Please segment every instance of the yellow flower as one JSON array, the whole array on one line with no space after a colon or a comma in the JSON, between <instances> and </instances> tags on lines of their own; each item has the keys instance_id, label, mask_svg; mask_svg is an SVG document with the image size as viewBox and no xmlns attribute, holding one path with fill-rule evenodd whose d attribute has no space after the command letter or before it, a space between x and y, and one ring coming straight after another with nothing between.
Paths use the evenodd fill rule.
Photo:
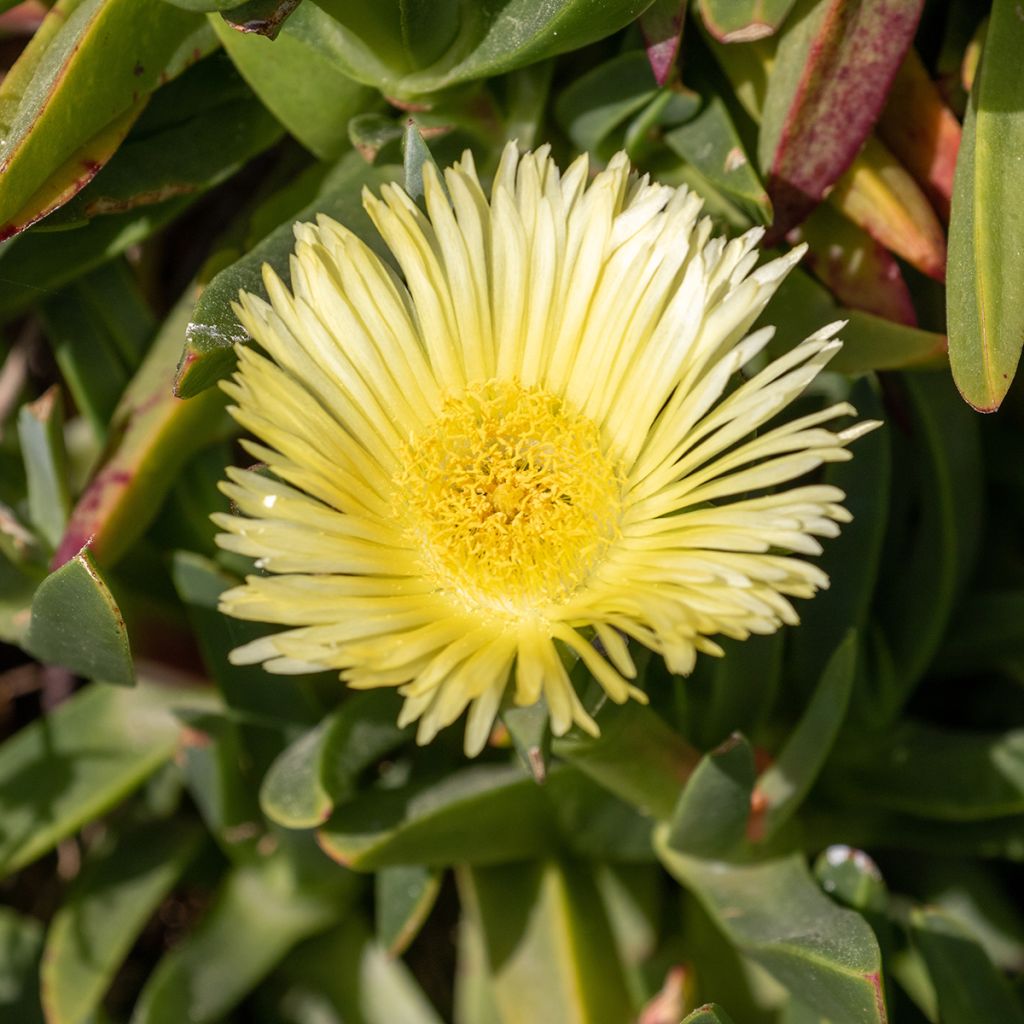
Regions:
<instances>
[{"instance_id":1,"label":"yellow flower","mask_svg":"<svg viewBox=\"0 0 1024 1024\"><path fill-rule=\"evenodd\" d=\"M238 372L226 386L236 420L260 441L244 443L269 473L231 468L223 488L240 514L215 516L221 547L255 558L260 574L222 595L221 609L232 616L292 627L234 650L232 660L284 673L336 668L351 687L398 687L405 698L401 722L419 721L418 741L426 742L470 706L464 744L471 755L482 749L507 688L519 706L546 699L554 732L597 729L571 685L565 664L579 657L613 701L642 700L626 637L653 649L676 674L691 671L697 651L721 653L711 635L743 638L798 621L789 599L811 597L828 580L805 560L848 519L838 488L816 484L765 492L849 455L846 445L873 425L831 430L824 424L855 412L846 402L754 434L803 391L840 346L832 323L730 389L772 337L771 328L747 333L800 251L755 269L760 230L731 241L712 238L697 195L637 178L622 153L589 183L585 156L561 175L545 148L521 156L512 144L504 152L488 201L469 154L443 174L424 168L426 216L396 184L363 202L401 272L401 278L352 233L328 218L297 226L291 293L268 267L263 274L270 302L243 293L236 315L266 354L240 346Z\"/></svg>"}]
</instances>

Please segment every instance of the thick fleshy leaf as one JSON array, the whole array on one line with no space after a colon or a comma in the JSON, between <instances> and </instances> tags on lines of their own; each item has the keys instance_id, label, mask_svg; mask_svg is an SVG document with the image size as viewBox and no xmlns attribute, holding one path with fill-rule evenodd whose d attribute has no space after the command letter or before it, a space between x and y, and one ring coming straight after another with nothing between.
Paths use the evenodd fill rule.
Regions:
<instances>
[{"instance_id":1,"label":"thick fleshy leaf","mask_svg":"<svg viewBox=\"0 0 1024 1024\"><path fill-rule=\"evenodd\" d=\"M45 663L61 665L78 675L126 686L134 685L135 673L124 619L105 581L97 568L90 548L86 546L66 561L41 583L32 600L32 615L25 645L37 658Z\"/></svg>"},{"instance_id":2,"label":"thick fleshy leaf","mask_svg":"<svg viewBox=\"0 0 1024 1024\"><path fill-rule=\"evenodd\" d=\"M669 823L666 841L670 848L682 854L702 858L727 858L739 848L745 839L751 812L751 797L755 776L754 753L747 740L739 734L734 734L729 740L703 757L684 787Z\"/></svg>"},{"instance_id":3,"label":"thick fleshy leaf","mask_svg":"<svg viewBox=\"0 0 1024 1024\"><path fill-rule=\"evenodd\" d=\"M1018 201L1024 179L1018 159L1024 143L1024 77L1020 72L1020 55L1024 40L1024 29L1015 0L997 0L993 5L981 66L973 86L957 168L950 229L950 277L947 298L951 365L957 386L966 401L979 411L989 412L999 408L1016 371L1024 339L1024 214Z\"/></svg>"},{"instance_id":4,"label":"thick fleshy leaf","mask_svg":"<svg viewBox=\"0 0 1024 1024\"><path fill-rule=\"evenodd\" d=\"M163 957L144 987L132 1017L132 1024L210 1024L223 1018L297 943L330 927L343 916L356 888L356 879L340 870L317 872L316 880L304 879L291 859L279 852L262 860L233 869L227 876L207 914L188 938Z\"/></svg>"},{"instance_id":5,"label":"thick fleshy leaf","mask_svg":"<svg viewBox=\"0 0 1024 1024\"><path fill-rule=\"evenodd\" d=\"M411 729L399 729L396 724L399 702L395 694L383 690L351 695L339 709L293 743L277 758L266 775L260 790L260 806L270 819L288 828L311 828L325 823L336 804L354 795L358 776L368 767L411 736Z\"/></svg>"},{"instance_id":6,"label":"thick fleshy leaf","mask_svg":"<svg viewBox=\"0 0 1024 1024\"><path fill-rule=\"evenodd\" d=\"M796 0L699 0L699 10L705 26L714 38L723 43L746 43L767 37L777 32Z\"/></svg>"},{"instance_id":7,"label":"thick fleshy leaf","mask_svg":"<svg viewBox=\"0 0 1024 1024\"><path fill-rule=\"evenodd\" d=\"M818 206L803 223L790 234L789 241L806 242L809 247L803 263L832 293L841 304L903 324L916 327L917 319L910 293L895 258L867 232L840 214L830 202Z\"/></svg>"},{"instance_id":8,"label":"thick fleshy leaf","mask_svg":"<svg viewBox=\"0 0 1024 1024\"><path fill-rule=\"evenodd\" d=\"M765 968L775 979L827 1019L885 1024L887 1018L882 988L880 951L870 927L860 915L838 907L822 893L799 855L752 865L729 865L683 856L666 845L667 831L663 826L656 837L656 847L666 868L695 894L711 917L739 951Z\"/></svg>"},{"instance_id":9,"label":"thick fleshy leaf","mask_svg":"<svg viewBox=\"0 0 1024 1024\"><path fill-rule=\"evenodd\" d=\"M682 1024L733 1024L732 1020L718 1004L705 1004L695 1010L684 1019Z\"/></svg>"},{"instance_id":10,"label":"thick fleshy leaf","mask_svg":"<svg viewBox=\"0 0 1024 1024\"><path fill-rule=\"evenodd\" d=\"M227 58L219 53L203 60L175 81L157 92L110 163L77 195L45 222L47 227L85 222L96 216L115 214L183 195L201 194L236 172L243 164L272 145L282 136L281 126L246 86Z\"/></svg>"},{"instance_id":11,"label":"thick fleshy leaf","mask_svg":"<svg viewBox=\"0 0 1024 1024\"><path fill-rule=\"evenodd\" d=\"M945 222L949 221L956 163L961 137L961 124L946 104L916 50L911 47L899 68L877 127L879 136L917 180Z\"/></svg>"},{"instance_id":12,"label":"thick fleshy leaf","mask_svg":"<svg viewBox=\"0 0 1024 1024\"><path fill-rule=\"evenodd\" d=\"M45 44L26 50L27 74L20 73L0 89L0 119L6 124L0 158L0 237L8 236L32 221L31 207L47 210L53 205L52 176L57 175L66 193L69 162L78 160L82 187L99 167L98 155L109 156L115 147L108 145L88 154L89 164L81 164L83 147L119 118L125 122L116 129L123 132L141 109L140 100L162 81L174 76L208 47L203 20L157 0L85 0L50 14L56 25L46 29ZM118 53L118 61L110 62L109 53ZM90 102L82 104L81 95L88 94Z\"/></svg>"},{"instance_id":13,"label":"thick fleshy leaf","mask_svg":"<svg viewBox=\"0 0 1024 1024\"><path fill-rule=\"evenodd\" d=\"M640 17L640 26L650 67L658 85L662 86L670 79L680 48L685 21L686 0L656 0Z\"/></svg>"},{"instance_id":14,"label":"thick fleshy leaf","mask_svg":"<svg viewBox=\"0 0 1024 1024\"><path fill-rule=\"evenodd\" d=\"M882 244L923 273L937 280L944 280L946 269L946 244L944 232L931 204L909 173L876 136L870 136L848 170L836 184L827 201Z\"/></svg>"},{"instance_id":15,"label":"thick fleshy leaf","mask_svg":"<svg viewBox=\"0 0 1024 1024\"><path fill-rule=\"evenodd\" d=\"M884 911L888 903L888 893L880 871L874 861L865 852L840 844L829 847L820 854L814 865L814 874L823 890L841 904L864 913L879 913Z\"/></svg>"},{"instance_id":16,"label":"thick fleshy leaf","mask_svg":"<svg viewBox=\"0 0 1024 1024\"><path fill-rule=\"evenodd\" d=\"M65 527L70 503L63 432L64 420L62 399L59 387L54 385L37 400L22 407L18 419L18 434L25 465L28 490L29 517L34 527L51 547L58 543Z\"/></svg>"},{"instance_id":17,"label":"thick fleshy leaf","mask_svg":"<svg viewBox=\"0 0 1024 1024\"><path fill-rule=\"evenodd\" d=\"M808 215L851 164L876 121L897 70L913 38L924 0L800 0L781 37L766 95L759 145L759 160L768 177L768 190L776 214L772 232L778 239Z\"/></svg>"},{"instance_id":18,"label":"thick fleshy leaf","mask_svg":"<svg viewBox=\"0 0 1024 1024\"><path fill-rule=\"evenodd\" d=\"M355 114L365 112L373 103L373 92L349 77L309 37L315 34L317 25L332 20L313 4L305 4L298 9L277 38L272 40L261 34L238 32L220 17L211 15L211 23L230 57L253 90L287 130L322 160L337 158L349 147L348 122Z\"/></svg>"},{"instance_id":19,"label":"thick fleshy leaf","mask_svg":"<svg viewBox=\"0 0 1024 1024\"><path fill-rule=\"evenodd\" d=\"M4 1019L21 1024L43 1024L43 1012L39 997L38 978L39 964L43 943L43 925L35 918L23 915L5 906L0 906L0 971L0 1014Z\"/></svg>"},{"instance_id":20,"label":"thick fleshy leaf","mask_svg":"<svg viewBox=\"0 0 1024 1024\"><path fill-rule=\"evenodd\" d=\"M369 244L376 236L361 204L360 193L364 186L375 188L401 174L400 170L390 167L369 167L354 153L344 157L324 181L318 197L304 208L289 213L287 221L272 231L243 257L217 274L204 290L195 306L185 334L186 340L176 379L176 393L187 398L197 395L230 372L234 362L233 345L248 338L231 311L230 304L237 300L239 289L263 295L262 264L269 263L287 282L289 257L294 247L293 221L313 221L320 212L331 216L358 234Z\"/></svg>"},{"instance_id":21,"label":"thick fleshy leaf","mask_svg":"<svg viewBox=\"0 0 1024 1024\"><path fill-rule=\"evenodd\" d=\"M789 735L777 758L759 777L756 790L758 813L752 824L752 839L770 839L797 810L809 791L829 754L844 719L854 680L857 647L855 634L852 630L836 650L826 667L813 697L796 726Z\"/></svg>"},{"instance_id":22,"label":"thick fleshy leaf","mask_svg":"<svg viewBox=\"0 0 1024 1024\"><path fill-rule=\"evenodd\" d=\"M174 705L214 706L207 695L144 685L131 690L95 682L75 695L42 720L29 724L0 747L0 871L8 873L35 859L83 825L111 809L173 755L178 744L182 725L170 710Z\"/></svg>"},{"instance_id":23,"label":"thick fleshy leaf","mask_svg":"<svg viewBox=\"0 0 1024 1024\"><path fill-rule=\"evenodd\" d=\"M89 1024L110 983L141 930L199 849L203 834L193 823L175 821L149 825L119 836L115 846L100 857L88 863L69 896L56 913L47 933L41 980L42 991L49 1024Z\"/></svg>"},{"instance_id":24,"label":"thick fleshy leaf","mask_svg":"<svg viewBox=\"0 0 1024 1024\"><path fill-rule=\"evenodd\" d=\"M1024 813L1024 729L994 734L960 732L908 721L878 742L862 744L856 754L845 756L841 781L835 780L848 794L879 807L914 815L949 821L972 821Z\"/></svg>"},{"instance_id":25,"label":"thick fleshy leaf","mask_svg":"<svg viewBox=\"0 0 1024 1024\"><path fill-rule=\"evenodd\" d=\"M910 920L912 940L924 958L937 993L939 1010L943 1024L974 1024L982 1020L1011 1024L1024 1024L1024 1007L1004 977L1000 974L972 935L950 915L935 909L918 909L911 912Z\"/></svg>"},{"instance_id":26,"label":"thick fleshy leaf","mask_svg":"<svg viewBox=\"0 0 1024 1024\"><path fill-rule=\"evenodd\" d=\"M597 738L573 734L554 741L554 752L613 793L638 807L642 812L659 819L666 819L672 814L680 791L700 761L700 754L652 710L631 702L623 707L606 705L600 721L601 735Z\"/></svg>"},{"instance_id":27,"label":"thick fleshy leaf","mask_svg":"<svg viewBox=\"0 0 1024 1024\"><path fill-rule=\"evenodd\" d=\"M98 563L105 566L117 560L145 530L158 510L180 466L218 431L227 430L223 396L214 391L188 403L174 397L171 389L180 345L192 306L190 294L186 293L165 321L146 358L118 404L111 429L119 441L79 499L73 511L66 531L54 557L54 565L60 566L87 542Z\"/></svg>"},{"instance_id":28,"label":"thick fleshy leaf","mask_svg":"<svg viewBox=\"0 0 1024 1024\"><path fill-rule=\"evenodd\" d=\"M400 956L414 940L437 900L443 876L440 871L418 865L398 865L377 871L374 877L375 888L376 938L390 956Z\"/></svg>"},{"instance_id":29,"label":"thick fleshy leaf","mask_svg":"<svg viewBox=\"0 0 1024 1024\"><path fill-rule=\"evenodd\" d=\"M581 863L568 867L556 862L536 862L527 864L462 869L458 876L463 901L479 928L495 1000L503 1019L528 1021L555 1020L569 1024L617 1024L632 1017L629 998L606 915L592 877Z\"/></svg>"},{"instance_id":30,"label":"thick fleshy leaf","mask_svg":"<svg viewBox=\"0 0 1024 1024\"><path fill-rule=\"evenodd\" d=\"M301 0L245 0L245 2L233 6L222 14L224 21L238 31L249 34L255 34L272 39L276 39L287 18L295 11Z\"/></svg>"}]
</instances>

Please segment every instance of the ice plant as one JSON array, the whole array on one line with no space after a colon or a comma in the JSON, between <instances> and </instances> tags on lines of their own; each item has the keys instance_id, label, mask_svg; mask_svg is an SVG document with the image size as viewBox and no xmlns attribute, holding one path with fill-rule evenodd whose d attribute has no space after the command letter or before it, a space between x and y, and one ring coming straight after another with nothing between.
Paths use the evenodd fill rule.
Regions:
<instances>
[{"instance_id":1,"label":"ice plant","mask_svg":"<svg viewBox=\"0 0 1024 1024\"><path fill-rule=\"evenodd\" d=\"M839 347L833 323L739 381L773 335L770 327L748 333L800 250L756 268L758 229L732 241L713 238L698 195L638 178L621 153L589 183L585 156L561 175L545 148L524 155L507 146L487 199L469 154L443 174L425 167L425 214L397 184L363 201L401 273L401 279L354 234L327 218L297 227L291 291L267 268L268 301L243 293L236 315L265 352L240 346L237 375L226 386L234 417L259 440L243 442L266 470L229 469L224 489L239 514L216 515L222 547L255 558L260 574L222 595L228 615L291 627L234 650L233 661L283 673L335 668L351 687L400 687L403 722L419 721L418 739L425 743L470 706L465 743L470 755L482 748L507 689L520 706L546 699L554 732L597 729L571 685L565 662L578 656L614 702L641 699L627 637L659 653L673 673L689 673L698 651L721 653L712 636L743 638L798 621L790 598L809 598L829 581L805 559L848 518L838 488L810 482L773 492L824 463L849 458L846 446L872 424L833 429L825 424L856 411L845 402L780 424L769 422L806 388Z\"/></svg>"}]
</instances>

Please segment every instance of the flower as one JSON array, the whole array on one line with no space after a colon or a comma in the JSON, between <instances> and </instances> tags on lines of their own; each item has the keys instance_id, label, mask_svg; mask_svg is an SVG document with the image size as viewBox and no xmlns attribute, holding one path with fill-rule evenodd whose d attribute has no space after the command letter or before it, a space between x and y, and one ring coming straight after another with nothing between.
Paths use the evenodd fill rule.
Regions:
<instances>
[{"instance_id":1,"label":"flower","mask_svg":"<svg viewBox=\"0 0 1024 1024\"><path fill-rule=\"evenodd\" d=\"M810 483L771 493L824 463L848 459L847 445L873 424L831 430L826 424L856 411L844 402L756 433L802 392L839 348L832 323L730 389L772 337L772 328L747 333L802 250L755 268L760 229L731 241L713 238L698 195L640 179L621 153L589 183L586 156L560 174L546 147L521 155L513 143L503 154L488 201L469 153L443 173L424 167L425 213L395 184L363 202L402 276L352 233L327 217L296 226L291 293L271 269L263 269L269 302L243 292L235 313L265 353L239 346L237 373L225 384L236 420L259 440L242 442L266 470L228 469L223 489L239 514L215 514L221 547L255 558L259 574L223 594L220 608L232 616L290 627L234 650L232 661L286 674L334 668L352 688L398 687L405 698L400 723L418 722L418 740L425 743L469 707L465 743L471 756L483 747L507 689L519 706L546 699L554 733L598 729L574 690L565 664L578 657L613 701L642 700L627 637L661 654L671 672L688 674L698 651L721 654L713 634L742 638L798 622L790 598L808 598L829 582L821 570L796 555L814 555L849 517L834 486Z\"/></svg>"}]
</instances>

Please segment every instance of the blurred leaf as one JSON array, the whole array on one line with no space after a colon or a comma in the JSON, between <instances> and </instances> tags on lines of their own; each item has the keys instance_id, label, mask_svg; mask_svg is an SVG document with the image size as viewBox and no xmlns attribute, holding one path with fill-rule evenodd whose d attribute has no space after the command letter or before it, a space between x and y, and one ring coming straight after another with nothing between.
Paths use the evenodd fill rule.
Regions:
<instances>
[{"instance_id":1,"label":"blurred leaf","mask_svg":"<svg viewBox=\"0 0 1024 1024\"><path fill-rule=\"evenodd\" d=\"M59 386L53 385L37 400L21 407L18 419L18 432L27 478L29 517L34 527L51 547L55 547L64 531L70 506L70 498L66 470L66 455L63 432L64 420L62 400Z\"/></svg>"},{"instance_id":2,"label":"blurred leaf","mask_svg":"<svg viewBox=\"0 0 1024 1024\"><path fill-rule=\"evenodd\" d=\"M82 826L112 808L171 757L178 745L181 726L169 709L177 703L200 705L212 703L206 695L144 685L129 690L96 682L84 688L44 718L29 724L0 747L0 868L5 874L29 863Z\"/></svg>"},{"instance_id":3,"label":"blurred leaf","mask_svg":"<svg viewBox=\"0 0 1024 1024\"><path fill-rule=\"evenodd\" d=\"M870 136L829 195L828 202L886 247L926 275L940 281L944 280L946 269L946 241L942 227L930 203L909 173L876 136Z\"/></svg>"},{"instance_id":4,"label":"blurred leaf","mask_svg":"<svg viewBox=\"0 0 1024 1024\"><path fill-rule=\"evenodd\" d=\"M513 746L523 766L533 777L538 784L542 784L546 779L551 757L551 744L550 715L546 700L542 697L535 704L523 707L514 706L503 709L500 713L500 720L507 730Z\"/></svg>"},{"instance_id":5,"label":"blurred leaf","mask_svg":"<svg viewBox=\"0 0 1024 1024\"><path fill-rule=\"evenodd\" d=\"M295 10L302 0L245 0L245 2L233 6L222 14L224 21L236 30L249 34L255 34L275 40L287 19Z\"/></svg>"},{"instance_id":6,"label":"blurred leaf","mask_svg":"<svg viewBox=\"0 0 1024 1024\"><path fill-rule=\"evenodd\" d=\"M682 1024L733 1024L732 1020L718 1004L706 1004L695 1010L684 1019Z\"/></svg>"},{"instance_id":7,"label":"blurred leaf","mask_svg":"<svg viewBox=\"0 0 1024 1024\"><path fill-rule=\"evenodd\" d=\"M623 706L606 706L600 722L601 734L598 738L572 734L554 741L553 748L556 754L621 798L635 805L644 813L663 820L671 815L682 787L699 763L700 754L651 709L633 702Z\"/></svg>"},{"instance_id":8,"label":"blurred leaf","mask_svg":"<svg viewBox=\"0 0 1024 1024\"><path fill-rule=\"evenodd\" d=\"M1020 626L1024 618L1024 591L1017 590L973 592L957 606L957 611L950 622L940 653L936 658L937 671L953 674L997 669L1003 661L1024 658L1024 640Z\"/></svg>"},{"instance_id":9,"label":"blurred leaf","mask_svg":"<svg viewBox=\"0 0 1024 1024\"><path fill-rule=\"evenodd\" d=\"M171 821L143 827L118 837L117 844L104 855L88 862L70 895L54 916L47 934L41 979L48 1024L87 1024L141 930L199 849L202 833L192 822Z\"/></svg>"},{"instance_id":10,"label":"blurred leaf","mask_svg":"<svg viewBox=\"0 0 1024 1024\"><path fill-rule=\"evenodd\" d=\"M436 162L422 135L420 130L413 118L408 118L402 138L404 181L404 189L412 199L421 205L424 201L424 188L423 175L425 165L430 164L438 171ZM445 190L443 175L439 174L439 178Z\"/></svg>"},{"instance_id":11,"label":"blurred leaf","mask_svg":"<svg viewBox=\"0 0 1024 1024\"><path fill-rule=\"evenodd\" d=\"M340 708L294 742L277 758L265 777L260 790L260 806L270 819L288 828L310 828L325 823L336 803L355 795L357 778L364 770L412 735L410 728L399 729L396 723L398 707L397 695L384 690L355 694L347 698Z\"/></svg>"},{"instance_id":12,"label":"blurred leaf","mask_svg":"<svg viewBox=\"0 0 1024 1024\"><path fill-rule=\"evenodd\" d=\"M867 313L839 306L824 288L799 270L793 270L782 283L768 311L758 323L775 325L778 329L777 340L769 351L784 352L797 340L807 336L823 324L840 318L848 321L840 333L843 347L829 365L830 369L847 374L856 374L871 370L931 368L945 363L946 340L943 335L895 323Z\"/></svg>"},{"instance_id":13,"label":"blurred leaf","mask_svg":"<svg viewBox=\"0 0 1024 1024\"><path fill-rule=\"evenodd\" d=\"M943 729L907 720L874 743L863 743L845 755L841 780L834 780L849 795L878 807L946 821L971 821L1024 813L1024 729L995 734L972 733Z\"/></svg>"},{"instance_id":14,"label":"blurred leaf","mask_svg":"<svg viewBox=\"0 0 1024 1024\"><path fill-rule=\"evenodd\" d=\"M941 911L927 908L912 911L910 921L913 941L924 957L937 992L942 1024L974 1024L983 1020L1011 1024L1024 1023L1024 1010L1005 979L995 968L981 947L955 919Z\"/></svg>"},{"instance_id":15,"label":"blurred leaf","mask_svg":"<svg viewBox=\"0 0 1024 1024\"><path fill-rule=\"evenodd\" d=\"M184 10L196 12L204 12L226 11L243 5L248 0L163 0Z\"/></svg>"},{"instance_id":16,"label":"blurred leaf","mask_svg":"<svg viewBox=\"0 0 1024 1024\"><path fill-rule=\"evenodd\" d=\"M294 1014L296 1005L309 1005L308 1016L289 1016L289 1020L346 1024L441 1024L441 1020L403 962L394 958L374 939L361 914L350 912L338 927L297 947L279 969L292 984L283 1001Z\"/></svg>"},{"instance_id":17,"label":"blurred leaf","mask_svg":"<svg viewBox=\"0 0 1024 1024\"><path fill-rule=\"evenodd\" d=\"M957 386L966 401L979 411L988 412L998 409L1014 377L1024 340L1024 251L1019 241L1024 234L1024 217L1017 202L1021 187L1020 153L1024 142L1024 80L1020 73L1020 55L1024 40L1024 29L1015 0L994 0L980 71L973 84L957 169L950 228L951 272L947 300L951 365Z\"/></svg>"},{"instance_id":18,"label":"blurred leaf","mask_svg":"<svg viewBox=\"0 0 1024 1024\"><path fill-rule=\"evenodd\" d=\"M759 162L768 176L768 191L776 214L772 232L777 240L806 217L850 165L866 139L883 106L891 82L913 38L924 0L855 0L800 0L781 36L765 100L759 144Z\"/></svg>"},{"instance_id":19,"label":"blurred leaf","mask_svg":"<svg viewBox=\"0 0 1024 1024\"><path fill-rule=\"evenodd\" d=\"M683 789L668 825L665 842L673 851L699 858L728 858L744 842L751 811L751 793L754 785L755 771L753 751L745 737L737 733L703 757Z\"/></svg>"},{"instance_id":20,"label":"blurred leaf","mask_svg":"<svg viewBox=\"0 0 1024 1024\"><path fill-rule=\"evenodd\" d=\"M443 877L442 872L419 865L397 865L379 870L374 876L375 889L376 939L388 955L394 957L402 955L418 934L437 900Z\"/></svg>"},{"instance_id":21,"label":"blurred leaf","mask_svg":"<svg viewBox=\"0 0 1024 1024\"><path fill-rule=\"evenodd\" d=\"M374 102L374 93L347 76L317 42L318 32L332 20L314 4L308 2L297 9L277 37L272 40L261 34L238 32L220 17L211 16L211 23L225 49L240 72L260 99L288 131L312 152L322 159L338 158L349 146L348 123L353 116L366 111Z\"/></svg>"},{"instance_id":22,"label":"blurred leaf","mask_svg":"<svg viewBox=\"0 0 1024 1024\"><path fill-rule=\"evenodd\" d=\"M32 615L26 640L26 647L43 663L60 665L79 675L129 687L135 683L135 672L123 617L106 583L97 568L90 549L86 546L43 580L32 600Z\"/></svg>"},{"instance_id":23,"label":"blurred leaf","mask_svg":"<svg viewBox=\"0 0 1024 1024\"><path fill-rule=\"evenodd\" d=\"M96 216L115 214L183 195L202 193L229 177L253 157L278 141L283 131L276 120L252 94L226 57L215 55L204 60L169 85L158 91L115 156L80 193L46 221L45 227L85 222Z\"/></svg>"},{"instance_id":24,"label":"blurred leaf","mask_svg":"<svg viewBox=\"0 0 1024 1024\"><path fill-rule=\"evenodd\" d=\"M771 838L796 811L809 792L830 753L844 719L854 679L857 651L856 632L851 629L826 666L812 700L787 738L777 758L758 778L756 794L764 800L763 809L751 824L758 840Z\"/></svg>"},{"instance_id":25,"label":"blurred leaf","mask_svg":"<svg viewBox=\"0 0 1024 1024\"><path fill-rule=\"evenodd\" d=\"M865 914L885 912L888 902L888 893L880 871L874 861L863 851L837 844L829 847L819 855L814 866L814 874L823 890L839 903Z\"/></svg>"},{"instance_id":26,"label":"blurred leaf","mask_svg":"<svg viewBox=\"0 0 1024 1024\"><path fill-rule=\"evenodd\" d=\"M98 563L108 566L122 556L141 535L156 514L180 467L188 457L227 428L223 396L215 391L187 403L174 397L172 390L176 361L192 304L187 290L161 327L143 363L119 401L110 430L118 441L76 504L64 536L54 557L54 565L61 565L87 542Z\"/></svg>"},{"instance_id":27,"label":"blurred leaf","mask_svg":"<svg viewBox=\"0 0 1024 1024\"><path fill-rule=\"evenodd\" d=\"M774 34L786 18L796 0L699 0L699 9L704 25L714 38L724 43L746 43Z\"/></svg>"},{"instance_id":28,"label":"blurred leaf","mask_svg":"<svg viewBox=\"0 0 1024 1024\"><path fill-rule=\"evenodd\" d=\"M43 926L35 918L24 916L5 906L0 906L0 1012L6 1020L20 1024L43 1024L43 1015L38 988L38 971L43 942Z\"/></svg>"},{"instance_id":29,"label":"blurred leaf","mask_svg":"<svg viewBox=\"0 0 1024 1024\"><path fill-rule=\"evenodd\" d=\"M640 16L640 26L650 67L658 85L663 86L671 77L679 52L685 22L686 0L657 0Z\"/></svg>"},{"instance_id":30,"label":"blurred leaf","mask_svg":"<svg viewBox=\"0 0 1024 1024\"><path fill-rule=\"evenodd\" d=\"M656 835L656 846L664 865L678 880L691 889L730 941L745 955L766 969L776 980L825 1017L868 1024L885 1024L886 1014L882 989L880 952L870 927L857 913L837 907L818 888L799 855L752 865L729 865L682 856L666 845L667 831L663 826Z\"/></svg>"},{"instance_id":31,"label":"blurred leaf","mask_svg":"<svg viewBox=\"0 0 1024 1024\"><path fill-rule=\"evenodd\" d=\"M554 106L555 117L579 151L603 152L600 145L624 122L658 94L658 87L645 51L631 49L592 69L571 83L559 96Z\"/></svg>"},{"instance_id":32,"label":"blurred leaf","mask_svg":"<svg viewBox=\"0 0 1024 1024\"><path fill-rule=\"evenodd\" d=\"M147 981L132 1016L132 1024L210 1024L221 1019L263 979L297 943L335 924L344 914L354 891L355 879L336 869L321 877L317 885L302 880L293 863L279 852L259 862L234 868L227 875L212 906L198 926L184 941L165 955Z\"/></svg>"},{"instance_id":33,"label":"blurred leaf","mask_svg":"<svg viewBox=\"0 0 1024 1024\"><path fill-rule=\"evenodd\" d=\"M30 620L32 597L38 585L45 576L45 570L32 567L13 564L4 552L0 549L0 642L22 645ZM5 509L0 505L0 531L3 530Z\"/></svg>"},{"instance_id":34,"label":"blurred leaf","mask_svg":"<svg viewBox=\"0 0 1024 1024\"><path fill-rule=\"evenodd\" d=\"M708 96L704 108L696 117L665 135L664 140L671 149L692 164L718 189L731 199L756 223L766 224L772 221L772 206L764 187L749 159L727 109L720 96Z\"/></svg>"},{"instance_id":35,"label":"blurred leaf","mask_svg":"<svg viewBox=\"0 0 1024 1024\"><path fill-rule=\"evenodd\" d=\"M505 1021L557 1020L566 1024L619 1024L632 1016L623 974L602 902L589 872L580 862L569 867L552 861L461 870L458 876L464 904L478 924L484 940L484 950L496 1003Z\"/></svg>"},{"instance_id":36,"label":"blurred leaf","mask_svg":"<svg viewBox=\"0 0 1024 1024\"><path fill-rule=\"evenodd\" d=\"M890 253L868 233L839 213L831 203L821 203L789 237L792 242L807 242L809 249L803 263L832 293L843 304L898 323L916 327L917 319L910 293L896 261Z\"/></svg>"},{"instance_id":37,"label":"blurred leaf","mask_svg":"<svg viewBox=\"0 0 1024 1024\"><path fill-rule=\"evenodd\" d=\"M83 0L66 13L60 8L49 16L59 22L42 53L30 52L31 86L19 76L15 87L0 88L2 120L7 123L0 160L0 223L25 225L35 218L27 209L34 206L45 209L52 200L52 175L68 181L67 163L89 155L83 186L99 166L97 157L109 156L117 143L89 152L82 148L118 118L123 122L114 132L123 134L141 108L140 99L160 83L162 75L170 78L181 70L198 40L199 19L158 0ZM10 94L19 85L24 90L16 98ZM0 237L13 233L10 228L0 228ZM108 58L113 52L120 56L116 62ZM84 93L90 97L87 104L80 102Z\"/></svg>"},{"instance_id":38,"label":"blurred leaf","mask_svg":"<svg viewBox=\"0 0 1024 1024\"><path fill-rule=\"evenodd\" d=\"M961 126L953 112L948 108L917 51L911 46L898 70L877 126L879 136L911 173L927 194L944 222L949 222L955 170L961 135Z\"/></svg>"},{"instance_id":39,"label":"blurred leaf","mask_svg":"<svg viewBox=\"0 0 1024 1024\"><path fill-rule=\"evenodd\" d=\"M363 187L379 189L380 185L396 178L396 169L388 167L368 167L356 153L346 155L325 179L318 198L262 239L249 253L216 275L200 296L187 327L185 348L181 357L176 384L176 393L187 398L197 395L229 372L234 364L233 344L249 339L229 307L242 289L263 295L262 265L267 262L288 282L289 259L294 247L292 221L313 221L320 212L337 220L368 242L376 236L361 203L360 193Z\"/></svg>"}]
</instances>

